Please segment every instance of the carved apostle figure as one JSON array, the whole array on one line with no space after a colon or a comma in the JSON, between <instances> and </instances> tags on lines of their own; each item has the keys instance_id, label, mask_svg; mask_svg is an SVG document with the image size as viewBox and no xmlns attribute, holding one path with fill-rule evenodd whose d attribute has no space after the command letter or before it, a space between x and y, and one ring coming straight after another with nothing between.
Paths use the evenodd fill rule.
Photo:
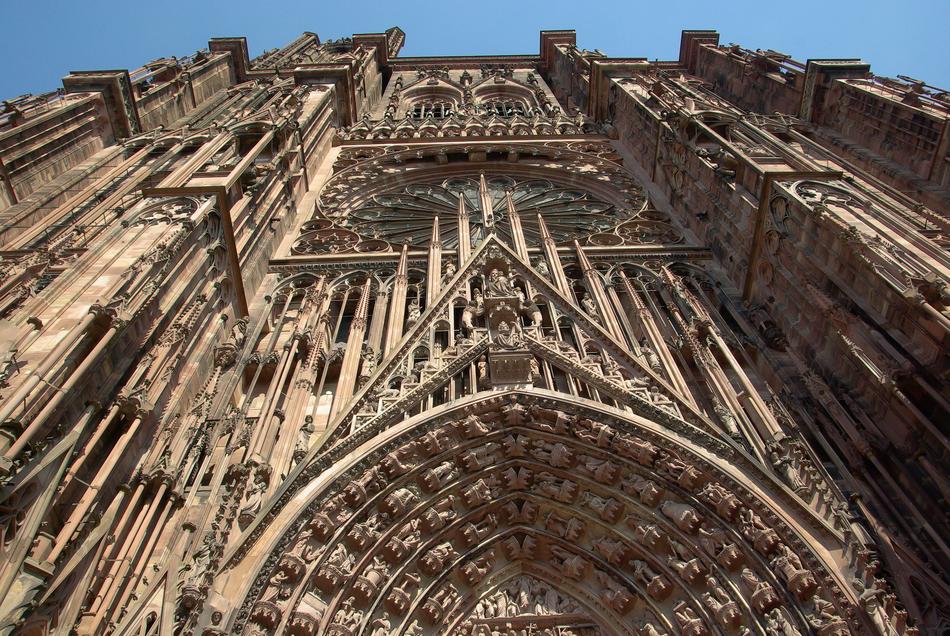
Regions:
<instances>
[{"instance_id":1,"label":"carved apostle figure","mask_svg":"<svg viewBox=\"0 0 950 636\"><path fill-rule=\"evenodd\" d=\"M506 274L497 269L493 269L489 274L487 288L488 295L498 297L503 297L514 296L515 294L510 281Z\"/></svg>"}]
</instances>

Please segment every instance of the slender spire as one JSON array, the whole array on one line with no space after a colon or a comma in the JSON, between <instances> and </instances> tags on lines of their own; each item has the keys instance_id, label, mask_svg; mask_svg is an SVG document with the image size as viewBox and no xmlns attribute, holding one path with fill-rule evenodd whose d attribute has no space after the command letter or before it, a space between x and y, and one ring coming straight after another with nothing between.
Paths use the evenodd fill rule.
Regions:
<instances>
[{"instance_id":1,"label":"slender spire","mask_svg":"<svg viewBox=\"0 0 950 636\"><path fill-rule=\"evenodd\" d=\"M460 268L467 261L471 251L471 243L469 221L469 216L467 211L463 194L459 192L458 223L458 260Z\"/></svg>"},{"instance_id":2,"label":"slender spire","mask_svg":"<svg viewBox=\"0 0 950 636\"><path fill-rule=\"evenodd\" d=\"M441 246L440 230L439 221L439 217L435 216L433 219L433 223L431 237L430 249L435 246Z\"/></svg>"},{"instance_id":3,"label":"slender spire","mask_svg":"<svg viewBox=\"0 0 950 636\"><path fill-rule=\"evenodd\" d=\"M479 182L479 195L483 220L483 224L488 232L494 231L494 220L493 203L488 188L486 179L484 173L480 173Z\"/></svg>"},{"instance_id":4,"label":"slender spire","mask_svg":"<svg viewBox=\"0 0 950 636\"><path fill-rule=\"evenodd\" d=\"M433 224L428 256L428 265L426 287L426 303L431 302L439 292L441 286L442 268L442 246L440 233L439 216L433 217Z\"/></svg>"},{"instance_id":5,"label":"slender spire","mask_svg":"<svg viewBox=\"0 0 950 636\"><path fill-rule=\"evenodd\" d=\"M537 216L539 231L542 241L542 248L549 265L553 282L560 292L566 296L570 296L570 285L564 272L557 250L556 244L547 227L539 210L537 210Z\"/></svg>"},{"instance_id":6,"label":"slender spire","mask_svg":"<svg viewBox=\"0 0 950 636\"><path fill-rule=\"evenodd\" d=\"M505 194L507 209L511 230L513 246L516 252L525 262L529 262L527 247L520 216L515 207L510 190L506 190Z\"/></svg>"}]
</instances>

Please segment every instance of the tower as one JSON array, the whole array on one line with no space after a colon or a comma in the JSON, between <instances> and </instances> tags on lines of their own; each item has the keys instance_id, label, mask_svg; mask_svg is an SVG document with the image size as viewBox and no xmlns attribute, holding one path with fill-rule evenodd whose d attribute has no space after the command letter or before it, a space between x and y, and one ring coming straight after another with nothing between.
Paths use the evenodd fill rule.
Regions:
<instances>
[{"instance_id":1,"label":"tower","mask_svg":"<svg viewBox=\"0 0 950 636\"><path fill-rule=\"evenodd\" d=\"M405 34L395 29L323 43L313 32L250 60L244 38L216 38L192 57L159 59L135 71L72 72L59 92L7 101L0 125L3 385L0 391L1 629L4 634L156 635L633 634L941 634L948 626L946 377L950 108L947 93L915 80L877 77L861 60L808 60L719 44L715 31L684 31L679 60L650 62L577 49L573 31L543 31L538 55L399 58Z\"/></svg>"}]
</instances>

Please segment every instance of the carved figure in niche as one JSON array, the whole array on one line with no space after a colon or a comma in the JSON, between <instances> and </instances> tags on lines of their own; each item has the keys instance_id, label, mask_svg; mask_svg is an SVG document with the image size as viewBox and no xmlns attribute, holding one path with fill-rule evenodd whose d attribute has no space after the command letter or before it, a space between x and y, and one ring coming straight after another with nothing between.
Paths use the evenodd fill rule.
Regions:
<instances>
[{"instance_id":1,"label":"carved figure in niche","mask_svg":"<svg viewBox=\"0 0 950 636\"><path fill-rule=\"evenodd\" d=\"M419 437L414 445L415 450L421 455L431 457L440 454L454 444L454 437L451 433L448 427L440 427L440 428L429 431Z\"/></svg>"},{"instance_id":2,"label":"carved figure in niche","mask_svg":"<svg viewBox=\"0 0 950 636\"><path fill-rule=\"evenodd\" d=\"M765 525L761 518L750 509L746 509L740 516L740 523L741 531L744 537L753 544L757 551L765 555L769 554L776 548L779 543L778 537L774 530Z\"/></svg>"},{"instance_id":3,"label":"carved figure in niche","mask_svg":"<svg viewBox=\"0 0 950 636\"><path fill-rule=\"evenodd\" d=\"M578 540L585 530L585 526L583 522L573 516L569 516L565 519L552 510L545 519L545 527L552 532L565 539L572 542Z\"/></svg>"},{"instance_id":4,"label":"carved figure in niche","mask_svg":"<svg viewBox=\"0 0 950 636\"><path fill-rule=\"evenodd\" d=\"M715 577L711 576L707 578L707 588L711 591L703 593L701 597L704 605L709 609L720 623L727 628L733 628L737 626L741 619L741 613L737 605L720 585L718 581Z\"/></svg>"},{"instance_id":5,"label":"carved figure in niche","mask_svg":"<svg viewBox=\"0 0 950 636\"><path fill-rule=\"evenodd\" d=\"M552 545L548 547L552 557L556 561L554 565L559 569L560 573L568 578L579 580L584 577L589 565L587 561L578 555L572 553L556 545Z\"/></svg>"},{"instance_id":6,"label":"carved figure in niche","mask_svg":"<svg viewBox=\"0 0 950 636\"><path fill-rule=\"evenodd\" d=\"M473 471L478 470L495 462L496 458L495 453L502 446L493 442L489 442L461 453L456 460L468 471Z\"/></svg>"},{"instance_id":7,"label":"carved figure in niche","mask_svg":"<svg viewBox=\"0 0 950 636\"><path fill-rule=\"evenodd\" d=\"M768 636L802 636L801 632L790 622L784 612L781 608L776 608L767 614L766 619L765 629Z\"/></svg>"},{"instance_id":8,"label":"carved figure in niche","mask_svg":"<svg viewBox=\"0 0 950 636\"><path fill-rule=\"evenodd\" d=\"M585 293L582 297L580 302L584 312L595 319L599 317L596 306L590 294Z\"/></svg>"},{"instance_id":9,"label":"carved figure in niche","mask_svg":"<svg viewBox=\"0 0 950 636\"><path fill-rule=\"evenodd\" d=\"M516 322L510 324L506 321L501 321L498 325L497 329L496 342L499 346L505 349L515 349L523 347L523 338L520 325Z\"/></svg>"},{"instance_id":10,"label":"carved figure in niche","mask_svg":"<svg viewBox=\"0 0 950 636\"><path fill-rule=\"evenodd\" d=\"M815 631L821 636L843 636L850 633L846 622L839 617L836 609L833 604L817 595L812 598L813 607L813 611L806 614L807 621Z\"/></svg>"},{"instance_id":11,"label":"carved figure in niche","mask_svg":"<svg viewBox=\"0 0 950 636\"><path fill-rule=\"evenodd\" d=\"M684 636L706 636L709 632L702 620L693 609L688 606L685 601L679 601L673 608L675 617L681 633Z\"/></svg>"},{"instance_id":12,"label":"carved figure in niche","mask_svg":"<svg viewBox=\"0 0 950 636\"><path fill-rule=\"evenodd\" d=\"M528 414L532 420L528 424L537 430L562 435L566 434L569 430L569 426L573 418L561 411L542 408L536 405L532 405L528 407Z\"/></svg>"},{"instance_id":13,"label":"carved figure in niche","mask_svg":"<svg viewBox=\"0 0 950 636\"><path fill-rule=\"evenodd\" d=\"M451 461L443 461L434 468L425 471L421 479L424 489L428 492L432 492L439 489L459 475L459 471Z\"/></svg>"},{"instance_id":14,"label":"carved figure in niche","mask_svg":"<svg viewBox=\"0 0 950 636\"><path fill-rule=\"evenodd\" d=\"M606 536L595 538L591 540L592 547L608 562L614 565L620 565L625 561L627 553L627 547L622 543Z\"/></svg>"},{"instance_id":15,"label":"carved figure in niche","mask_svg":"<svg viewBox=\"0 0 950 636\"><path fill-rule=\"evenodd\" d=\"M244 503L240 509L238 517L239 521L243 524L242 529L254 519L261 508L264 498L264 493L268 484L268 471L263 467L256 472L253 485L248 491Z\"/></svg>"},{"instance_id":16,"label":"carved figure in niche","mask_svg":"<svg viewBox=\"0 0 950 636\"><path fill-rule=\"evenodd\" d=\"M412 326L421 318L421 310L418 297L416 297L409 303L408 309L407 326Z\"/></svg>"},{"instance_id":17,"label":"carved figure in niche","mask_svg":"<svg viewBox=\"0 0 950 636\"><path fill-rule=\"evenodd\" d=\"M582 441L592 444L600 448L609 448L615 432L610 426L584 418L578 417L575 421L572 431L575 437Z\"/></svg>"},{"instance_id":18,"label":"carved figure in niche","mask_svg":"<svg viewBox=\"0 0 950 636\"><path fill-rule=\"evenodd\" d=\"M447 609L452 606L458 596L457 590L453 584L449 584L441 588L426 600L423 604L421 610L425 617L433 624L439 621L442 617Z\"/></svg>"},{"instance_id":19,"label":"carved figure in niche","mask_svg":"<svg viewBox=\"0 0 950 636\"><path fill-rule=\"evenodd\" d=\"M660 390L660 387L656 385L651 385L649 389L649 397L651 402L656 406L676 416L677 413L672 399Z\"/></svg>"},{"instance_id":20,"label":"carved figure in niche","mask_svg":"<svg viewBox=\"0 0 950 636\"><path fill-rule=\"evenodd\" d=\"M729 435L734 438L741 438L741 434L739 430L735 416L730 409L725 406L719 399L713 396L713 409L717 416Z\"/></svg>"},{"instance_id":21,"label":"carved figure in niche","mask_svg":"<svg viewBox=\"0 0 950 636\"><path fill-rule=\"evenodd\" d=\"M653 348L649 346L645 337L642 337L639 344L642 356L649 367L656 372L662 371L662 365L659 356Z\"/></svg>"},{"instance_id":22,"label":"carved figure in niche","mask_svg":"<svg viewBox=\"0 0 950 636\"><path fill-rule=\"evenodd\" d=\"M268 586L262 594L260 598L260 602L265 602L276 603L288 599L292 594L294 587L293 583L287 573L279 568L270 578L268 582Z\"/></svg>"},{"instance_id":23,"label":"carved figure in niche","mask_svg":"<svg viewBox=\"0 0 950 636\"><path fill-rule=\"evenodd\" d=\"M473 322L473 318L483 316L485 311L484 304L484 299L481 291L477 287L473 291L472 299L466 305L462 312L461 321L466 330L470 334L475 330L475 326Z\"/></svg>"},{"instance_id":24,"label":"carved figure in niche","mask_svg":"<svg viewBox=\"0 0 950 636\"><path fill-rule=\"evenodd\" d=\"M646 588L648 593L654 600L661 601L668 597L672 590L672 585L662 576L653 571L645 561L639 560L634 560L629 563L633 568L633 578Z\"/></svg>"},{"instance_id":25,"label":"carved figure in niche","mask_svg":"<svg viewBox=\"0 0 950 636\"><path fill-rule=\"evenodd\" d=\"M573 453L568 447L561 443L541 440L537 440L531 453L534 458L551 466L557 468L568 468L574 465L575 461Z\"/></svg>"},{"instance_id":26,"label":"carved figure in niche","mask_svg":"<svg viewBox=\"0 0 950 636\"><path fill-rule=\"evenodd\" d=\"M413 466L415 462L406 461L407 456L411 457L412 454L404 449L399 449L383 457L380 461L380 465L390 479L392 479L408 472Z\"/></svg>"},{"instance_id":27,"label":"carved figure in niche","mask_svg":"<svg viewBox=\"0 0 950 636\"><path fill-rule=\"evenodd\" d=\"M537 326L541 325L543 321L543 316L538 305L532 300L526 300L524 291L518 287L514 287L514 291L519 300L519 310L530 319L532 325Z\"/></svg>"},{"instance_id":28,"label":"carved figure in niche","mask_svg":"<svg viewBox=\"0 0 950 636\"><path fill-rule=\"evenodd\" d=\"M440 571L446 566L448 562L458 557L458 554L450 542L443 542L429 550L421 559L420 566L423 571L430 575Z\"/></svg>"},{"instance_id":29,"label":"carved figure in niche","mask_svg":"<svg viewBox=\"0 0 950 636\"><path fill-rule=\"evenodd\" d=\"M599 515L602 519L611 523L615 523L624 512L624 505L610 497L604 498L598 496L589 491L585 493L583 501L588 507Z\"/></svg>"},{"instance_id":30,"label":"carved figure in niche","mask_svg":"<svg viewBox=\"0 0 950 636\"><path fill-rule=\"evenodd\" d=\"M675 555L668 557L667 562L670 568L678 574L678 576L689 583L694 583L706 572L698 558L691 558L688 560L684 560ZM671 545L673 540L670 540Z\"/></svg>"},{"instance_id":31,"label":"carved figure in niche","mask_svg":"<svg viewBox=\"0 0 950 636\"><path fill-rule=\"evenodd\" d=\"M817 587L817 582L810 570L803 568L800 558L785 544L780 543L777 547L777 555L770 563L779 578L785 582L788 589L801 599L812 593Z\"/></svg>"},{"instance_id":32,"label":"carved figure in niche","mask_svg":"<svg viewBox=\"0 0 950 636\"><path fill-rule=\"evenodd\" d=\"M494 514L489 514L476 523L466 523L461 529L460 534L466 546L470 547L476 544L480 540L489 535L497 526L497 518Z\"/></svg>"},{"instance_id":33,"label":"carved figure in niche","mask_svg":"<svg viewBox=\"0 0 950 636\"><path fill-rule=\"evenodd\" d=\"M639 519L631 515L625 519L626 525L634 530L634 535L638 542L654 549L658 549L668 545L668 541L666 537L666 533L661 531L656 524L651 524L639 525Z\"/></svg>"},{"instance_id":34,"label":"carved figure in niche","mask_svg":"<svg viewBox=\"0 0 950 636\"><path fill-rule=\"evenodd\" d=\"M606 484L614 484L619 474L620 468L608 460L601 459L586 454L578 456L580 467L597 481Z\"/></svg>"},{"instance_id":35,"label":"carved figure in niche","mask_svg":"<svg viewBox=\"0 0 950 636\"><path fill-rule=\"evenodd\" d=\"M388 613L384 612L382 616L374 620L370 625L372 629L371 636L390 636L391 622L389 618Z\"/></svg>"},{"instance_id":36,"label":"carved figure in niche","mask_svg":"<svg viewBox=\"0 0 950 636\"><path fill-rule=\"evenodd\" d=\"M312 425L313 419L311 416L306 416L304 425L299 430L293 453L294 457L303 457L309 450L309 442L313 432L314 432L313 423Z\"/></svg>"},{"instance_id":37,"label":"carved figure in niche","mask_svg":"<svg viewBox=\"0 0 950 636\"><path fill-rule=\"evenodd\" d=\"M507 275L497 269L493 269L489 274L487 286L487 292L489 296L498 297L508 297L515 296L515 292Z\"/></svg>"},{"instance_id":38,"label":"carved figure in niche","mask_svg":"<svg viewBox=\"0 0 950 636\"><path fill-rule=\"evenodd\" d=\"M477 364L477 371L478 377L477 382L479 388L484 389L490 388L491 384L488 375L488 366L487 359L482 355Z\"/></svg>"},{"instance_id":39,"label":"carved figure in niche","mask_svg":"<svg viewBox=\"0 0 950 636\"><path fill-rule=\"evenodd\" d=\"M673 521L680 529L691 534L696 532L702 521L696 512L691 506L667 500L663 502L660 509L662 514Z\"/></svg>"},{"instance_id":40,"label":"carved figure in niche","mask_svg":"<svg viewBox=\"0 0 950 636\"><path fill-rule=\"evenodd\" d=\"M236 349L240 349L244 345L248 324L248 318L241 318L233 325L230 331L228 342L233 345Z\"/></svg>"},{"instance_id":41,"label":"carved figure in niche","mask_svg":"<svg viewBox=\"0 0 950 636\"><path fill-rule=\"evenodd\" d=\"M540 366L538 361L535 356L531 356L529 360L529 367L530 377L533 382L538 382L542 380L542 376Z\"/></svg>"},{"instance_id":42,"label":"carved figure in niche","mask_svg":"<svg viewBox=\"0 0 950 636\"><path fill-rule=\"evenodd\" d=\"M794 460L790 453L785 452L782 447L778 442L772 441L767 446L769 461L788 486L797 492L807 488L800 477L798 469L794 465Z\"/></svg>"},{"instance_id":43,"label":"carved figure in niche","mask_svg":"<svg viewBox=\"0 0 950 636\"><path fill-rule=\"evenodd\" d=\"M316 559L325 550L325 546L318 545L314 540L314 531L311 527L307 526L299 533L297 540L288 554L298 557L309 563Z\"/></svg>"},{"instance_id":44,"label":"carved figure in niche","mask_svg":"<svg viewBox=\"0 0 950 636\"><path fill-rule=\"evenodd\" d=\"M354 597L348 597L334 616L333 625L350 631L355 634L354 630L359 626L362 619L362 611L358 610L353 607Z\"/></svg>"},{"instance_id":45,"label":"carved figure in niche","mask_svg":"<svg viewBox=\"0 0 950 636\"><path fill-rule=\"evenodd\" d=\"M872 621L881 633L887 636L896 636L897 632L888 619L884 606L885 602L884 598L885 594L884 590L878 588L873 586L869 587L859 578L852 578L852 585L859 595L858 602L870 617Z\"/></svg>"},{"instance_id":46,"label":"carved figure in niche","mask_svg":"<svg viewBox=\"0 0 950 636\"><path fill-rule=\"evenodd\" d=\"M710 530L705 527L700 527L698 533L698 541L705 551L711 556L715 558L720 565L732 570L742 562L742 553L734 543L730 541L723 529L715 527Z\"/></svg>"},{"instance_id":47,"label":"carved figure in niche","mask_svg":"<svg viewBox=\"0 0 950 636\"><path fill-rule=\"evenodd\" d=\"M549 271L548 266L544 258L540 257L536 259L534 264L534 268L538 274L544 277L548 277Z\"/></svg>"},{"instance_id":48,"label":"carved figure in niche","mask_svg":"<svg viewBox=\"0 0 950 636\"><path fill-rule=\"evenodd\" d=\"M356 562L355 556L349 553L344 544L339 543L335 546L334 550L326 560L326 564L334 567L344 572L349 573L352 569Z\"/></svg>"},{"instance_id":49,"label":"carved figure in niche","mask_svg":"<svg viewBox=\"0 0 950 636\"><path fill-rule=\"evenodd\" d=\"M443 275L442 280L447 281L451 280L455 275L457 271L457 267L453 261L448 261L445 266Z\"/></svg>"},{"instance_id":50,"label":"carved figure in niche","mask_svg":"<svg viewBox=\"0 0 950 636\"><path fill-rule=\"evenodd\" d=\"M780 600L770 584L764 581L747 566L741 570L740 580L747 593L753 607L762 615L780 604Z\"/></svg>"},{"instance_id":51,"label":"carved figure in niche","mask_svg":"<svg viewBox=\"0 0 950 636\"><path fill-rule=\"evenodd\" d=\"M622 480L620 486L623 491L629 495L638 497L641 502L651 507L656 506L662 497L664 491L651 480L646 479L636 474L632 474Z\"/></svg>"},{"instance_id":52,"label":"carved figure in niche","mask_svg":"<svg viewBox=\"0 0 950 636\"><path fill-rule=\"evenodd\" d=\"M348 503L354 507L364 502L368 496L376 492L382 488L383 484L383 480L378 467L375 466L358 478L350 482L344 489L344 495Z\"/></svg>"},{"instance_id":53,"label":"carved figure in niche","mask_svg":"<svg viewBox=\"0 0 950 636\"><path fill-rule=\"evenodd\" d=\"M474 483L461 491L461 499L465 506L472 508L488 503L496 496L495 479L493 475L487 483L484 479L479 479Z\"/></svg>"},{"instance_id":54,"label":"carved figure in niche","mask_svg":"<svg viewBox=\"0 0 950 636\"><path fill-rule=\"evenodd\" d=\"M652 622L644 622L639 626L638 631L638 636L667 636L666 632L658 630L653 624Z\"/></svg>"},{"instance_id":55,"label":"carved figure in niche","mask_svg":"<svg viewBox=\"0 0 950 636\"><path fill-rule=\"evenodd\" d=\"M346 538L350 546L356 549L363 550L377 539L380 533L380 529L383 524L383 522L379 515L374 514L364 521L360 523L355 524L347 534Z\"/></svg>"},{"instance_id":56,"label":"carved figure in niche","mask_svg":"<svg viewBox=\"0 0 950 636\"><path fill-rule=\"evenodd\" d=\"M484 579L493 567L494 551L490 550L476 559L470 561L461 567L461 572L462 578L471 586L475 586Z\"/></svg>"},{"instance_id":57,"label":"carved figure in niche","mask_svg":"<svg viewBox=\"0 0 950 636\"><path fill-rule=\"evenodd\" d=\"M191 566L183 566L179 572L183 572L189 569L193 572L187 582L187 586L197 587L199 583L206 573L207 569L210 564L214 552L217 546L217 542L213 532L207 532L198 548L194 553Z\"/></svg>"},{"instance_id":58,"label":"carved figure in niche","mask_svg":"<svg viewBox=\"0 0 950 636\"><path fill-rule=\"evenodd\" d=\"M698 497L715 506L718 515L728 520L733 520L740 510L740 503L737 497L731 492L718 483L709 483L698 493Z\"/></svg>"},{"instance_id":59,"label":"carved figure in niche","mask_svg":"<svg viewBox=\"0 0 950 636\"><path fill-rule=\"evenodd\" d=\"M468 414L459 424L460 431L465 437L469 439L486 435L491 432L492 426L488 424L476 415Z\"/></svg>"},{"instance_id":60,"label":"carved figure in niche","mask_svg":"<svg viewBox=\"0 0 950 636\"><path fill-rule=\"evenodd\" d=\"M653 466L659 454L659 449L650 442L628 435L618 435L615 439L615 450L620 454L631 459L644 466Z\"/></svg>"},{"instance_id":61,"label":"carved figure in niche","mask_svg":"<svg viewBox=\"0 0 950 636\"><path fill-rule=\"evenodd\" d=\"M454 509L455 502L459 499L455 495L451 495L436 502L424 514L422 520L423 529L428 532L432 532L446 525L456 518L457 514Z\"/></svg>"},{"instance_id":62,"label":"carved figure in niche","mask_svg":"<svg viewBox=\"0 0 950 636\"><path fill-rule=\"evenodd\" d=\"M558 478L550 473L545 472L537 474L534 489L538 492L543 495L564 503L572 503L577 495L578 488L577 484L572 481Z\"/></svg>"},{"instance_id":63,"label":"carved figure in niche","mask_svg":"<svg viewBox=\"0 0 950 636\"><path fill-rule=\"evenodd\" d=\"M599 583L605 588L602 594L602 598L607 605L619 613L624 614L630 610L634 602L632 595L620 584L607 574L598 569L594 573Z\"/></svg>"}]
</instances>

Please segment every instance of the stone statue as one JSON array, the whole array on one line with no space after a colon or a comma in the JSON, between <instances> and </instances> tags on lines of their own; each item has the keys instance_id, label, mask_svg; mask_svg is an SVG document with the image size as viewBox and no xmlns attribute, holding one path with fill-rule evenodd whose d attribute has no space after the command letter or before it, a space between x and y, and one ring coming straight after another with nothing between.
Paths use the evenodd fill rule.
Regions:
<instances>
[{"instance_id":1,"label":"stone statue","mask_svg":"<svg viewBox=\"0 0 950 636\"><path fill-rule=\"evenodd\" d=\"M488 295L496 297L502 297L515 296L514 290L507 275L497 269L493 269L489 274L487 288Z\"/></svg>"}]
</instances>

